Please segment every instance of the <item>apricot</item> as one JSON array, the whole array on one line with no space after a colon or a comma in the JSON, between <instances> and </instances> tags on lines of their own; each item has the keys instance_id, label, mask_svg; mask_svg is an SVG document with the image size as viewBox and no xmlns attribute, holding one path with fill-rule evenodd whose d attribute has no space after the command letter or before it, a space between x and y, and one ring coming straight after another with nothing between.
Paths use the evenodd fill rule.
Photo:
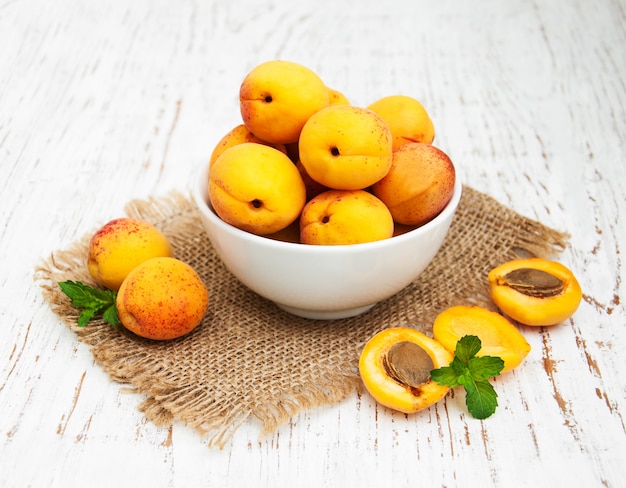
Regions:
<instances>
[{"instance_id":1,"label":"apricot","mask_svg":"<svg viewBox=\"0 0 626 488\"><path fill-rule=\"evenodd\" d=\"M501 311L512 319L522 324L532 326L547 326L559 323L567 319L575 313L582 299L582 290L574 274L565 266L557 262L539 258L524 258L507 262L491 270L488 276L491 298Z\"/></svg>"},{"instance_id":2,"label":"apricot","mask_svg":"<svg viewBox=\"0 0 626 488\"><path fill-rule=\"evenodd\" d=\"M392 409L409 414L426 408L443 399L450 387L437 384L430 376L431 370L449 365L454 356L437 341L414 329L403 327L396 327L383 330L368 340L360 355L359 362L359 372L364 385L370 394L378 403Z\"/></svg>"},{"instance_id":3,"label":"apricot","mask_svg":"<svg viewBox=\"0 0 626 488\"><path fill-rule=\"evenodd\" d=\"M311 199L304 207L300 219L300 241L304 244L327 245L357 244L385 239L392 237L394 228L393 219L389 211L381 201L370 193L364 190L328 190Z\"/></svg>"},{"instance_id":4,"label":"apricot","mask_svg":"<svg viewBox=\"0 0 626 488\"><path fill-rule=\"evenodd\" d=\"M448 308L438 315L433 324L433 337L453 354L458 341L465 335L472 335L478 337L481 342L481 348L476 356L493 356L500 357L504 363L503 373L517 367L529 353L531 348L527 341L514 325L501 315L496 312L477 306L466 306L461 305Z\"/></svg>"},{"instance_id":5,"label":"apricot","mask_svg":"<svg viewBox=\"0 0 626 488\"><path fill-rule=\"evenodd\" d=\"M208 191L211 204L219 217L226 222L243 230L259 235L275 233L285 228L297 219L306 202L306 187L295 164L285 154L274 148L259 143L242 143L227 149L215 162L209 173Z\"/></svg>"},{"instance_id":6,"label":"apricot","mask_svg":"<svg viewBox=\"0 0 626 488\"><path fill-rule=\"evenodd\" d=\"M379 114L386 122L390 128L393 136L393 149L395 150L405 143L412 142L419 142L429 144L433 142L435 135L435 131L433 123L427 111L419 101L409 96L401 95L391 95L379 99L368 106L369 109Z\"/></svg>"},{"instance_id":7,"label":"apricot","mask_svg":"<svg viewBox=\"0 0 626 488\"><path fill-rule=\"evenodd\" d=\"M348 98L341 92L335 89L328 87L329 101L329 105L350 105Z\"/></svg>"},{"instance_id":8,"label":"apricot","mask_svg":"<svg viewBox=\"0 0 626 488\"><path fill-rule=\"evenodd\" d=\"M287 144L297 141L303 126L309 117L321 109L329 105L328 89L322 80L315 72L300 64L283 60L273 60L262 63L251 70L242 81L239 93L241 116L246 127L259 138L267 142Z\"/></svg>"},{"instance_id":9,"label":"apricot","mask_svg":"<svg viewBox=\"0 0 626 488\"><path fill-rule=\"evenodd\" d=\"M194 269L183 261L168 256L146 260L131 271L120 287L116 299L119 319L123 326L140 337L157 340L168 340L183 336L198 326L204 317L208 305L209 295L206 287Z\"/></svg>"},{"instance_id":10,"label":"apricot","mask_svg":"<svg viewBox=\"0 0 626 488\"><path fill-rule=\"evenodd\" d=\"M92 278L98 283L112 290L118 290L128 273L138 265L149 258L158 257L173 256L173 250L169 241L155 226L143 220L131 218L119 218L110 221L95 232L89 241L87 264L88 270Z\"/></svg>"},{"instance_id":11,"label":"apricot","mask_svg":"<svg viewBox=\"0 0 626 488\"><path fill-rule=\"evenodd\" d=\"M370 110L350 105L332 105L319 111L310 117L305 124L300 135L299 144L300 160L311 178L323 185L332 189L345 190L365 189L386 175L392 164L392 143L391 132L382 118Z\"/></svg>"},{"instance_id":12,"label":"apricot","mask_svg":"<svg viewBox=\"0 0 626 488\"><path fill-rule=\"evenodd\" d=\"M255 135L243 124L239 124L226 133L220 140L215 147L211 155L209 163L210 167L211 167L217 158L227 149L232 146L246 142L253 142L271 146L286 154L287 154L287 150L285 144L273 144L261 139Z\"/></svg>"},{"instance_id":13,"label":"apricot","mask_svg":"<svg viewBox=\"0 0 626 488\"><path fill-rule=\"evenodd\" d=\"M393 152L391 168L384 177L372 185L372 192L386 204L393 216L395 222L400 224L417 226L422 225L436 217L445 207L451 199L454 189L456 178L455 166L447 155L441 150L433 145L414 142L405 144Z\"/></svg>"},{"instance_id":14,"label":"apricot","mask_svg":"<svg viewBox=\"0 0 626 488\"><path fill-rule=\"evenodd\" d=\"M300 160L296 161L296 167L297 167L305 184L306 190L306 197L307 201L311 200L314 197L325 191L329 191L329 188L314 180L307 172Z\"/></svg>"}]
</instances>

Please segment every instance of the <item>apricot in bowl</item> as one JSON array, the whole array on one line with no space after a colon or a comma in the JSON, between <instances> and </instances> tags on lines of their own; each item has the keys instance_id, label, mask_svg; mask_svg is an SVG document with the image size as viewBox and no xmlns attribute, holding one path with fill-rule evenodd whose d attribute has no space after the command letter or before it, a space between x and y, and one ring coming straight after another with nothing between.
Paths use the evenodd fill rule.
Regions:
<instances>
[{"instance_id":1,"label":"apricot in bowl","mask_svg":"<svg viewBox=\"0 0 626 488\"><path fill-rule=\"evenodd\" d=\"M443 243L461 198L462 188L461 178L457 176L452 198L438 216L422 226L392 237L372 242L326 246L313 245L282 241L244 231L220 219L210 204L208 192L209 165L201 164L192 192L204 227L212 245L225 266L240 282L259 295L273 302L285 311L298 316L314 319L339 319L358 315L367 311L379 302L392 296L416 280L433 259Z\"/></svg>"}]
</instances>

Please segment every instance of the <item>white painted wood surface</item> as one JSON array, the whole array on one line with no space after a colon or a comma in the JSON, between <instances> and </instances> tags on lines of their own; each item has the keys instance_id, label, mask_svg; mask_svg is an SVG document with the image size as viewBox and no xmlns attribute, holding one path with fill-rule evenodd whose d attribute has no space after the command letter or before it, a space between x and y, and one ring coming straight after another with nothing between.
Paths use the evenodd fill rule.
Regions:
<instances>
[{"instance_id":1,"label":"white painted wood surface","mask_svg":"<svg viewBox=\"0 0 626 488\"><path fill-rule=\"evenodd\" d=\"M380 486L623 487L625 478L626 338L624 302L625 197L626 5L623 0L472 1L372 0L278 2L230 1L148 1L12 0L0 2L0 199L0 487L136 486L316 486ZM259 439L258 424L245 424L223 450L213 450L188 427L156 428L135 409L141 400L109 380L84 347L49 309L32 277L37 262L119 214L128 200L190 188L196 167L207 159L216 141L239 120L236 95L243 76L257 63L278 57L307 65L361 106L387 94L402 93L420 98L436 122L437 145L449 153L469 185L489 194L523 214L571 234L571 246L559 258L580 278L585 298L574 318L552 328L522 329L533 348L522 368L494 381L501 403L494 417L482 422L466 416L462 394L452 395L435 407L411 417L378 408L368 396L350 398L341 404L304 412L268 438Z\"/></svg>"}]
</instances>

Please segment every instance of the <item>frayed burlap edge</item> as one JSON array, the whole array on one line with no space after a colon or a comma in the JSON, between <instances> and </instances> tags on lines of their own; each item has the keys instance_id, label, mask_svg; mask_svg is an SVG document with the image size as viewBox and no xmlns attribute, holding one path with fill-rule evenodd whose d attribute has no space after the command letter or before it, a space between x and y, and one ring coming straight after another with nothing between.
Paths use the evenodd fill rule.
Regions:
<instances>
[{"instance_id":1,"label":"frayed burlap edge","mask_svg":"<svg viewBox=\"0 0 626 488\"><path fill-rule=\"evenodd\" d=\"M57 282L70 278L94 285L84 263L91 232L64 250L54 252L37 267L35 277L40 284L43 295L54 313L75 332L79 340L89 345L96 361L113 380L129 386L131 390L145 396L139 408L149 420L160 426L169 426L177 419L196 429L201 436L210 436L209 445L223 447L241 425L253 417L261 423L261 436L268 435L301 411L341 401L361 387L357 369L358 351L371 334L391 326L410 325L430 335L430 325L439 312L449 306L462 303L476 304L492 308L486 282L486 271L506 260L529 255L548 257L563 250L567 246L568 235L521 216L503 206L490 197L465 186L463 196L448 237L436 259L457 262L458 247L454 242L467 240L466 236L482 232L473 225L485 225L488 231L485 240L497 235L500 242L506 243L506 248L495 247L496 252L480 253L474 259L469 251L462 269L449 269L449 276L440 269L430 277L428 267L421 279L363 316L335 322L335 330L324 324L322 334L345 334L347 362L338 371L329 370L327 377L303 377L302 385L275 392L271 402L252 404L238 401L239 391L233 389L231 398L216 398L194 384L182 384L179 376L168 374L167 364L155 359L155 355L165 346L136 338L122 328L112 329L98 320L83 329L76 326L78 312L58 289ZM125 208L127 215L149 221L164 231L176 249L186 249L180 259L190 262L195 258L193 251L207 245L208 238L202 229L194 202L179 192L173 192L164 197L130 201ZM463 283L461 287L435 297L425 291L434 278L440 282ZM292 317L276 310L277 318L297 327L320 328L319 322ZM170 343L170 347L193 349L195 333ZM351 337L348 331L353 327L363 327L363 321L369 322L358 337ZM219 310L208 313L202 326L208 327ZM129 340L137 344L136 348L120 347L120 343ZM211 267L222 267L221 263L213 261ZM253 293L246 299L257 300Z\"/></svg>"}]
</instances>

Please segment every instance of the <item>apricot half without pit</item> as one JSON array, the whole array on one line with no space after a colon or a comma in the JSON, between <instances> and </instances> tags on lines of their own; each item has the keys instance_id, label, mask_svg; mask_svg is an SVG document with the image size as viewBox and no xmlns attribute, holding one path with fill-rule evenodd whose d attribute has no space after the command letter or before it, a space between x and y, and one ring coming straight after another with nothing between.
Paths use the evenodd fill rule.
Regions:
<instances>
[{"instance_id":1,"label":"apricot half without pit","mask_svg":"<svg viewBox=\"0 0 626 488\"><path fill-rule=\"evenodd\" d=\"M482 307L476 306L457 305L446 309L437 316L433 324L433 337L450 352L454 352L458 341L464 336L471 335L478 337L482 344L477 356L492 356L499 357L505 362L501 373L511 370L519 365L530 351L531 347L524 337L513 324L500 314Z\"/></svg>"},{"instance_id":2,"label":"apricot half without pit","mask_svg":"<svg viewBox=\"0 0 626 488\"><path fill-rule=\"evenodd\" d=\"M394 327L379 332L369 339L362 351L359 362L359 372L364 385L372 397L381 405L408 414L424 409L441 400L449 392L449 387L440 385L431 379L430 372L434 369L449 365L454 356L435 340L414 329L406 327Z\"/></svg>"}]
</instances>

